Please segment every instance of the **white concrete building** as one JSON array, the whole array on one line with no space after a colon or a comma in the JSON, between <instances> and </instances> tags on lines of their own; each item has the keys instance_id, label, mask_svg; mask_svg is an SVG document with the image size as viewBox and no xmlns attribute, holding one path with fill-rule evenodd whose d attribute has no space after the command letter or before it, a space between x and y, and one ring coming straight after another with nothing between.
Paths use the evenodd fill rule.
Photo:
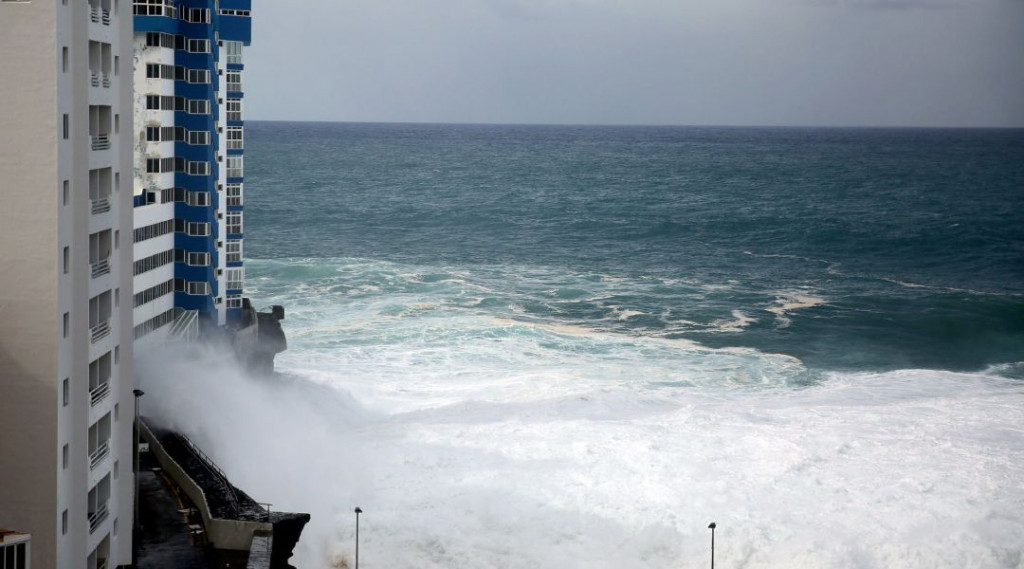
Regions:
<instances>
[{"instance_id":1,"label":"white concrete building","mask_svg":"<svg viewBox=\"0 0 1024 569\"><path fill-rule=\"evenodd\" d=\"M16 528L31 535L33 568L90 569L131 565L133 496L132 291L132 4L127 0L0 0L0 193L0 390L0 527Z\"/></svg>"}]
</instances>

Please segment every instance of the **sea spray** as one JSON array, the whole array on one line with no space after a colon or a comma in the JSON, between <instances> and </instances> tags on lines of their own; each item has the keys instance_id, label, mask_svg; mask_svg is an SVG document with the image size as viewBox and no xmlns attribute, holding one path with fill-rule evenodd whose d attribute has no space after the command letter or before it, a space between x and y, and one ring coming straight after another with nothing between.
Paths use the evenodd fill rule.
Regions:
<instances>
[{"instance_id":1,"label":"sea spray","mask_svg":"<svg viewBox=\"0 0 1024 569\"><path fill-rule=\"evenodd\" d=\"M801 389L664 386L607 377L590 364L563 389L556 374L506 370L503 379L468 362L449 362L447 376L428 369L400 378L363 360L359 374L338 373L321 358L311 358L300 372L288 369L306 355L283 362L284 374L268 379L252 379L218 356L148 363L144 414L193 436L243 489L278 508L312 512L313 518L297 551L296 563L308 568L344 566L352 552L354 504L364 507L360 566L450 568L503 567L699 567L706 552L706 524L714 518L720 525L717 559L725 567L1016 567L1021 558L1024 489L1018 483L1024 451L1020 430L1024 384L993 375L919 371L856 375L834 374L817 385ZM353 369L340 353L337 369ZM358 386L362 396L352 398L348 386Z\"/></svg>"}]
</instances>

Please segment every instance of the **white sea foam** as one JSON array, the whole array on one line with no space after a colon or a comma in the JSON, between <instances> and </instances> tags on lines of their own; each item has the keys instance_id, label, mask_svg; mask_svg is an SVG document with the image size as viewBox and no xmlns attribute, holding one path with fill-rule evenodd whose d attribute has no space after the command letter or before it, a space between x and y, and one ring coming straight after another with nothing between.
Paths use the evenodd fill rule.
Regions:
<instances>
[{"instance_id":1,"label":"white sea foam","mask_svg":"<svg viewBox=\"0 0 1024 569\"><path fill-rule=\"evenodd\" d=\"M369 320L366 306L299 308L288 315L293 349L279 357L278 367L296 379L283 381L252 380L220 363L163 364L145 382L144 413L170 421L200 442L240 486L277 509L309 511L314 517L298 549L297 566L318 569L351 562L354 506L364 508L360 566L438 568L596 568L701 567L707 558L707 522L718 522L717 562L724 567L903 567L907 568L1020 567L1024 529L1024 431L1024 384L995 376L922 371L830 376L810 387L794 387L804 370L797 360L745 350L711 350L692 344L499 321L463 313L446 317L430 311L417 318ZM343 324L351 317L366 325L359 330Z\"/></svg>"},{"instance_id":2,"label":"white sea foam","mask_svg":"<svg viewBox=\"0 0 1024 569\"><path fill-rule=\"evenodd\" d=\"M710 329L715 331L730 332L734 332L741 331L753 323L757 322L757 319L749 316L742 311L738 310L732 310L732 320L718 320L711 323Z\"/></svg>"},{"instance_id":3,"label":"white sea foam","mask_svg":"<svg viewBox=\"0 0 1024 569\"><path fill-rule=\"evenodd\" d=\"M812 376L796 358L743 348L712 349L693 342L626 334L519 314L453 307L436 293L396 292L351 299L339 293L307 294L270 282L261 284L260 304L286 303L290 350L277 358L286 380L254 380L223 364L162 362L145 381L144 413L170 421L200 442L240 486L277 509L312 512L294 564L309 569L350 566L354 541L353 507L362 506L360 565L366 568L604 568L703 567L708 557L708 522L717 521L716 561L722 568L901 568L1022 567L1024 555L1024 383L1014 379L1021 367L1015 363L974 374L911 370L883 373ZM822 304L809 290L779 293L780 315ZM423 304L439 309L404 311Z\"/></svg>"},{"instance_id":4,"label":"white sea foam","mask_svg":"<svg viewBox=\"0 0 1024 569\"><path fill-rule=\"evenodd\" d=\"M784 292L779 294L773 306L764 309L775 315L780 328L788 327L791 323L789 313L793 311L828 304L825 299L799 292Z\"/></svg>"},{"instance_id":5,"label":"white sea foam","mask_svg":"<svg viewBox=\"0 0 1024 569\"><path fill-rule=\"evenodd\" d=\"M434 363L417 372L416 354L373 364L354 353L334 359L341 367L292 355L280 364L305 379L283 384L249 379L217 365L203 367L210 375L163 366L163 383L147 381L146 414L169 418L199 441L244 489L281 509L309 511L315 516L301 543L297 564L315 569L351 557L353 538L352 507L363 507L361 565L368 567L700 567L707 556L707 522L718 521L718 563L728 567L1018 567L1024 530L1021 479L1024 390L1020 384L985 376L922 371L832 377L814 388L737 389L718 387L653 386L625 361L586 369L549 361L546 371L534 364L495 370L464 360L442 372Z\"/></svg>"}]
</instances>

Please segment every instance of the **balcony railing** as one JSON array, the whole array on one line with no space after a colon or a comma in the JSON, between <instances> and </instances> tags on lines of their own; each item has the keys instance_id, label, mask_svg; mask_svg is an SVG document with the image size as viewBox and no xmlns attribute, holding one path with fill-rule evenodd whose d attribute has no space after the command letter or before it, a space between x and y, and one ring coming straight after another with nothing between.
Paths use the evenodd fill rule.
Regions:
<instances>
[{"instance_id":1,"label":"balcony railing","mask_svg":"<svg viewBox=\"0 0 1024 569\"><path fill-rule=\"evenodd\" d=\"M195 341L198 336L198 310L183 311L176 312L175 318L168 334L169 338L180 340L187 343Z\"/></svg>"},{"instance_id":2,"label":"balcony railing","mask_svg":"<svg viewBox=\"0 0 1024 569\"><path fill-rule=\"evenodd\" d=\"M91 342L95 343L110 334L110 324L109 319L90 328Z\"/></svg>"},{"instance_id":3,"label":"balcony railing","mask_svg":"<svg viewBox=\"0 0 1024 569\"><path fill-rule=\"evenodd\" d=\"M95 511L88 514L88 519L91 534L107 517L109 513L108 507L108 503L103 503L98 506Z\"/></svg>"},{"instance_id":4,"label":"balcony railing","mask_svg":"<svg viewBox=\"0 0 1024 569\"><path fill-rule=\"evenodd\" d=\"M94 279L99 277L110 273L110 262L108 257L107 259L103 259L91 264L91 275Z\"/></svg>"},{"instance_id":5,"label":"balcony railing","mask_svg":"<svg viewBox=\"0 0 1024 569\"><path fill-rule=\"evenodd\" d=\"M91 406L96 406L108 396L110 392L110 379L90 390Z\"/></svg>"},{"instance_id":6,"label":"balcony railing","mask_svg":"<svg viewBox=\"0 0 1024 569\"><path fill-rule=\"evenodd\" d=\"M94 450L89 454L90 463L90 470L95 469L104 458L109 455L110 447L109 441L105 441Z\"/></svg>"},{"instance_id":7,"label":"balcony railing","mask_svg":"<svg viewBox=\"0 0 1024 569\"><path fill-rule=\"evenodd\" d=\"M96 215L104 213L109 212L111 208L109 198L100 198L98 199L91 200L91 210L92 214Z\"/></svg>"},{"instance_id":8,"label":"balcony railing","mask_svg":"<svg viewBox=\"0 0 1024 569\"><path fill-rule=\"evenodd\" d=\"M96 71L91 71L91 79L90 83L92 87L100 87L100 73Z\"/></svg>"},{"instance_id":9,"label":"balcony railing","mask_svg":"<svg viewBox=\"0 0 1024 569\"><path fill-rule=\"evenodd\" d=\"M111 147L109 136L105 134L95 135L91 137L92 150L107 150Z\"/></svg>"}]
</instances>

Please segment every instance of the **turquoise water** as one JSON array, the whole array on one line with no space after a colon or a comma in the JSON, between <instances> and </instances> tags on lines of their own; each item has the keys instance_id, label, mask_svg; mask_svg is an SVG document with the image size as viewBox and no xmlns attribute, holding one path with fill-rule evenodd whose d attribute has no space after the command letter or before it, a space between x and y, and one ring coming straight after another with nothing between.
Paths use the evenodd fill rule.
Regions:
<instances>
[{"instance_id":1,"label":"turquoise water","mask_svg":"<svg viewBox=\"0 0 1024 569\"><path fill-rule=\"evenodd\" d=\"M216 425L196 434L247 490L282 509L311 510L314 517L298 556L304 567L343 567L352 560L352 507L364 508L361 562L365 567L507 568L698 567L706 565L708 522L718 522L718 562L724 567L1022 567L1024 557L1024 220L1024 131L543 127L278 123L256 123L247 128L245 247L248 291L258 305L285 304L290 349L278 358L280 386L220 378L193 387L209 390L217 412L247 425L219 444ZM251 469L252 460L268 461L275 468ZM257 455L245 456L247 436ZM243 406L239 393L255 391Z\"/></svg>"},{"instance_id":2,"label":"turquoise water","mask_svg":"<svg viewBox=\"0 0 1024 569\"><path fill-rule=\"evenodd\" d=\"M694 340L713 347L742 346L795 356L814 368L872 370L915 368L982 370L990 365L1024 361L1024 156L1024 131L860 130L443 126L255 123L250 136L246 253L249 258L363 259L426 267L437 283L458 272L488 291L454 302L476 302L498 315L625 334Z\"/></svg>"}]
</instances>

